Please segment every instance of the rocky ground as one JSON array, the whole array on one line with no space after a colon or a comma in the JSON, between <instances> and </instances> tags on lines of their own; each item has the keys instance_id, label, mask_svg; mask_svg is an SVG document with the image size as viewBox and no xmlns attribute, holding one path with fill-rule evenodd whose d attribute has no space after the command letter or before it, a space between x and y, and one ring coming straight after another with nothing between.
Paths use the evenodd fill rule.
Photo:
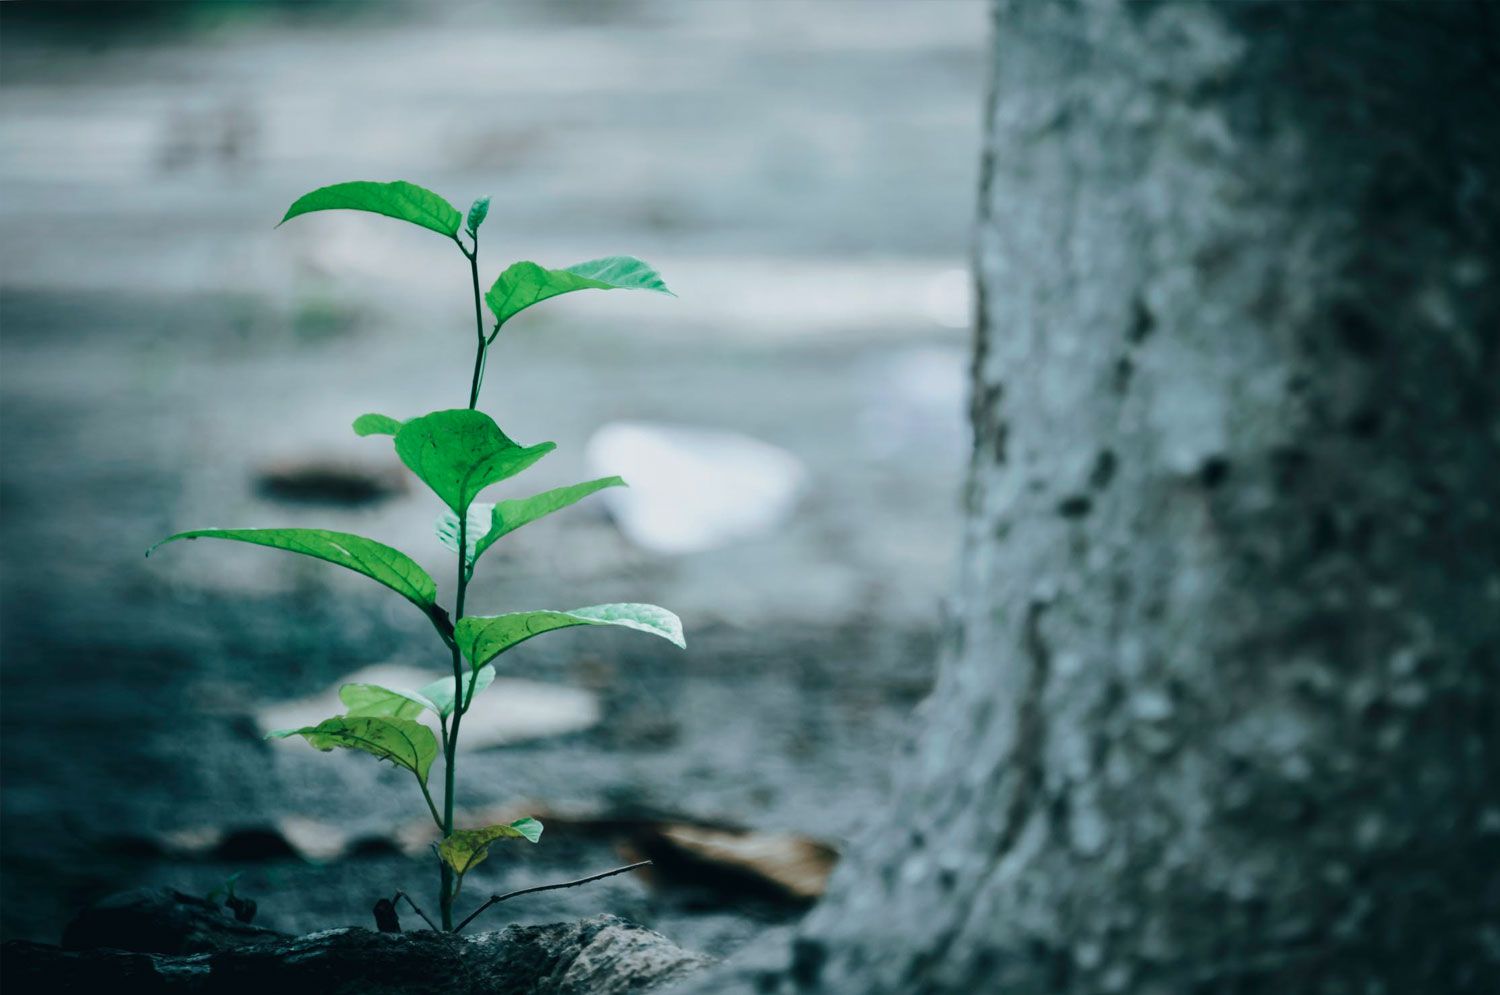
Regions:
<instances>
[{"instance_id":1,"label":"rocky ground","mask_svg":"<svg viewBox=\"0 0 1500 995\"><path fill-rule=\"evenodd\" d=\"M651 259L680 297L616 294L552 303L509 328L489 369L483 405L516 439L559 444L508 496L595 476L586 443L603 425L628 420L740 432L789 451L807 473L793 512L768 530L693 552L667 554L632 541L597 503L530 526L486 559L469 601L480 612L646 599L677 609L688 630L688 651L620 632L563 632L508 655L506 675L577 693L596 717L463 758L460 778L472 808L538 813L550 824L542 846L510 849L471 874L472 896L588 873L719 826L799 833L837 846L883 798L885 765L927 683L953 547L964 449L965 260L980 109L983 8L976 4L767 4L515 6L496 11L396 7L352 20L344 6L309 16L223 14L186 26L144 18L127 29L23 24L7 9L0 41L0 569L4 938L53 940L77 907L119 888L159 883L202 895L232 873L261 906L257 923L292 933L370 921L373 900L398 888L429 894L433 868L407 826L422 808L410 780L368 759L261 741L263 714L378 663L441 671L427 623L395 595L326 565L257 549L184 544L141 556L163 534L196 525L316 525L361 532L410 551L448 588L447 554L430 535L436 500L403 482L386 441L354 439L348 421L367 409L406 415L463 404L471 341L464 260L437 236L376 218L326 215L271 229L297 193L339 179L408 177L462 200L493 194L482 264L490 276L515 257L556 265L620 251ZM498 906L489 928L618 913L710 954L800 914L804 892L671 858L659 870ZM801 843L785 879L817 880L826 851ZM539 714L558 699L515 684L513 698Z\"/></svg>"}]
</instances>

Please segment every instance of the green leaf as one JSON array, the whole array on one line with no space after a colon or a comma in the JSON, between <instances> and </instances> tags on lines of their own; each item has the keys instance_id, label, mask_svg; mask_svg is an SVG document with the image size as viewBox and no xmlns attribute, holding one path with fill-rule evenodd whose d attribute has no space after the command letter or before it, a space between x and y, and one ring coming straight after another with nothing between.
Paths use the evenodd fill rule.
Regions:
<instances>
[{"instance_id":1,"label":"green leaf","mask_svg":"<svg viewBox=\"0 0 1500 995\"><path fill-rule=\"evenodd\" d=\"M506 825L493 825L479 829L457 830L438 844L439 857L461 876L486 859L490 845L500 839L525 839L533 843L539 842L543 827L538 820L528 817Z\"/></svg>"},{"instance_id":2,"label":"green leaf","mask_svg":"<svg viewBox=\"0 0 1500 995\"><path fill-rule=\"evenodd\" d=\"M466 533L468 549L465 561L470 569L480 556L501 537L553 512L560 510L603 488L626 485L623 479L616 476L554 489L528 498L494 503L475 502L470 506ZM435 529L438 538L450 551L458 552L459 521L454 512L446 511L438 519Z\"/></svg>"},{"instance_id":3,"label":"green leaf","mask_svg":"<svg viewBox=\"0 0 1500 995\"><path fill-rule=\"evenodd\" d=\"M649 604L620 603L591 606L570 611L537 611L510 613L494 616L471 616L461 619L456 626L455 641L474 667L484 666L500 654L534 636L559 629L583 625L615 625L653 634L685 648L681 624L677 616L668 610Z\"/></svg>"},{"instance_id":4,"label":"green leaf","mask_svg":"<svg viewBox=\"0 0 1500 995\"><path fill-rule=\"evenodd\" d=\"M486 487L522 471L556 447L550 442L523 448L508 438L488 415L471 409L455 409L436 412L405 422L395 437L395 448L402 461L437 494L456 514L463 515L478 494Z\"/></svg>"},{"instance_id":5,"label":"green leaf","mask_svg":"<svg viewBox=\"0 0 1500 995\"><path fill-rule=\"evenodd\" d=\"M340 748L360 750L409 770L425 785L432 764L438 753L436 737L426 726L407 718L368 716L343 716L326 719L316 726L270 732L267 738L285 738L299 734L316 748L325 751Z\"/></svg>"},{"instance_id":6,"label":"green leaf","mask_svg":"<svg viewBox=\"0 0 1500 995\"><path fill-rule=\"evenodd\" d=\"M295 217L317 211L343 209L366 211L406 221L448 236L456 236L463 218L459 211L438 194L414 184L402 181L388 182L354 181L323 187L304 195L293 203L278 226Z\"/></svg>"},{"instance_id":7,"label":"green leaf","mask_svg":"<svg viewBox=\"0 0 1500 995\"><path fill-rule=\"evenodd\" d=\"M624 480L616 475L578 484L558 488L524 499L502 501L493 505L488 530L476 541L473 559L477 560L495 541L507 534L542 517L569 506L587 496L608 487L627 486Z\"/></svg>"},{"instance_id":8,"label":"green leaf","mask_svg":"<svg viewBox=\"0 0 1500 995\"><path fill-rule=\"evenodd\" d=\"M423 687L418 693L432 702L437 713L447 718L454 710L454 682L450 675L439 679ZM469 700L490 685L496 675L493 667L485 666L476 671L472 669L466 676L464 694Z\"/></svg>"},{"instance_id":9,"label":"green leaf","mask_svg":"<svg viewBox=\"0 0 1500 995\"><path fill-rule=\"evenodd\" d=\"M484 537L491 524L494 504L476 501L470 505L467 515L466 543L468 547L465 558L466 567L471 569L478 555L476 548L480 539ZM445 547L454 553L458 553L459 533L459 518L450 510L446 510L441 513L434 526L436 536Z\"/></svg>"},{"instance_id":10,"label":"green leaf","mask_svg":"<svg viewBox=\"0 0 1500 995\"><path fill-rule=\"evenodd\" d=\"M466 224L467 231L471 236L475 235L487 216L490 204L490 196L485 196L475 200L471 205L467 213Z\"/></svg>"},{"instance_id":11,"label":"green leaf","mask_svg":"<svg viewBox=\"0 0 1500 995\"><path fill-rule=\"evenodd\" d=\"M349 709L345 717L380 716L411 719L416 718L425 710L447 718L454 710L454 682L451 676L443 676L426 685L416 693L367 683L353 683L342 685L339 694L340 698ZM470 699L490 685L495 676L494 668L486 666L476 671L471 669L465 676L465 695Z\"/></svg>"},{"instance_id":12,"label":"green leaf","mask_svg":"<svg viewBox=\"0 0 1500 995\"><path fill-rule=\"evenodd\" d=\"M389 416L376 413L369 413L359 416L353 423L353 430L359 437L366 437L372 435L386 435L395 436L401 427L402 422Z\"/></svg>"},{"instance_id":13,"label":"green leaf","mask_svg":"<svg viewBox=\"0 0 1500 995\"><path fill-rule=\"evenodd\" d=\"M346 717L381 716L400 718L416 718L425 709L437 712L437 706L423 694L386 688L379 685L367 683L351 683L341 686L339 693L340 700L349 708Z\"/></svg>"},{"instance_id":14,"label":"green leaf","mask_svg":"<svg viewBox=\"0 0 1500 995\"><path fill-rule=\"evenodd\" d=\"M641 260L627 256L613 256L581 263L562 269L546 269L533 262L525 261L513 264L500 275L486 294L485 299L499 325L530 306L558 295L585 289L642 289L671 294L657 271Z\"/></svg>"},{"instance_id":15,"label":"green leaf","mask_svg":"<svg viewBox=\"0 0 1500 995\"><path fill-rule=\"evenodd\" d=\"M357 535L320 529L294 528L272 528L268 529L207 529L182 532L163 539L148 550L147 555L162 545L178 540L213 538L242 542L280 549L320 559L363 574L392 589L425 611L435 604L436 586L431 577L417 564L403 553L373 540Z\"/></svg>"}]
</instances>

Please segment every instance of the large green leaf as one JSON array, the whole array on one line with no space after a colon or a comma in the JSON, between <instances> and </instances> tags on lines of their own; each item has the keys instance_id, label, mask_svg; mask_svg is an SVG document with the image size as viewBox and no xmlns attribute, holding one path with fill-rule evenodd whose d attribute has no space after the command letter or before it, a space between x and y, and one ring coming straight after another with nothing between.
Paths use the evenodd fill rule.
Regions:
<instances>
[{"instance_id":1,"label":"large green leaf","mask_svg":"<svg viewBox=\"0 0 1500 995\"><path fill-rule=\"evenodd\" d=\"M395 448L402 461L436 493L457 515L463 515L476 496L486 487L522 471L556 447L550 442L523 448L508 438L488 415L472 409L456 409L436 412L405 422L395 436Z\"/></svg>"},{"instance_id":2,"label":"large green leaf","mask_svg":"<svg viewBox=\"0 0 1500 995\"><path fill-rule=\"evenodd\" d=\"M322 187L302 196L293 203L279 224L298 216L318 211L345 209L371 212L406 221L449 236L456 236L463 218L459 211L438 194L406 181L387 182L355 181Z\"/></svg>"},{"instance_id":3,"label":"large green leaf","mask_svg":"<svg viewBox=\"0 0 1500 995\"><path fill-rule=\"evenodd\" d=\"M408 718L369 716L342 716L327 719L315 726L271 732L267 738L285 738L299 734L316 748L325 751L340 748L360 750L412 771L424 785L438 750L436 737L428 727Z\"/></svg>"},{"instance_id":4,"label":"large green leaf","mask_svg":"<svg viewBox=\"0 0 1500 995\"><path fill-rule=\"evenodd\" d=\"M470 566L498 539L540 518L569 506L587 496L605 488L626 485L621 477L615 476L554 489L528 498L493 503L474 502L468 512L466 563ZM441 515L436 525L436 535L448 549L458 552L459 520L450 510Z\"/></svg>"},{"instance_id":5,"label":"large green leaf","mask_svg":"<svg viewBox=\"0 0 1500 995\"><path fill-rule=\"evenodd\" d=\"M214 538L267 546L317 558L363 574L390 588L426 611L435 604L436 584L419 565L399 551L359 535L320 529L294 528L267 529L205 529L178 533L158 542L147 554L164 544L179 540Z\"/></svg>"},{"instance_id":6,"label":"large green leaf","mask_svg":"<svg viewBox=\"0 0 1500 995\"><path fill-rule=\"evenodd\" d=\"M422 694L387 688L380 685L368 683L349 683L340 687L339 698L349 708L345 717L380 716L403 718L416 718L424 709L437 712L437 706Z\"/></svg>"},{"instance_id":7,"label":"large green leaf","mask_svg":"<svg viewBox=\"0 0 1500 995\"><path fill-rule=\"evenodd\" d=\"M659 636L682 648L686 646L678 616L663 608L651 604L618 603L585 607L569 611L537 611L510 613L494 616L471 616L461 619L456 625L455 640L473 666L478 667L488 663L500 654L534 636L559 629L585 625L611 625L629 628Z\"/></svg>"},{"instance_id":8,"label":"large green leaf","mask_svg":"<svg viewBox=\"0 0 1500 995\"><path fill-rule=\"evenodd\" d=\"M454 711L454 680L450 677L443 677L421 688L418 693L432 702L440 715L447 717ZM490 685L496 675L493 667L486 666L476 670L471 670L465 677L464 691L466 700L471 700L476 695Z\"/></svg>"},{"instance_id":9,"label":"large green leaf","mask_svg":"<svg viewBox=\"0 0 1500 995\"><path fill-rule=\"evenodd\" d=\"M539 841L543 828L538 820L526 817L509 824L493 825L479 829L457 830L438 844L439 856L461 877L487 858L490 845L501 839L525 839L534 844Z\"/></svg>"},{"instance_id":10,"label":"large green leaf","mask_svg":"<svg viewBox=\"0 0 1500 995\"><path fill-rule=\"evenodd\" d=\"M399 420L388 416L376 413L368 413L360 416L353 421L353 429L358 436L365 437L372 435L387 435L394 436L399 430L402 424Z\"/></svg>"},{"instance_id":11,"label":"large green leaf","mask_svg":"<svg viewBox=\"0 0 1500 995\"><path fill-rule=\"evenodd\" d=\"M525 261L513 264L500 275L486 294L485 299L499 325L530 306L558 295L585 289L642 289L671 294L658 272L643 261L630 256L613 256L585 262L561 269L546 269L533 262Z\"/></svg>"}]
</instances>

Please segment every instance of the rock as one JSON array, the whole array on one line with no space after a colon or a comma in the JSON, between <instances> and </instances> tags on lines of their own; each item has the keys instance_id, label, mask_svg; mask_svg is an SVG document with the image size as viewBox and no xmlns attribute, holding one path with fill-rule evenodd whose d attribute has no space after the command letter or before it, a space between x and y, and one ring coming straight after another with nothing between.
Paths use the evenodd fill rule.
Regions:
<instances>
[{"instance_id":1,"label":"rock","mask_svg":"<svg viewBox=\"0 0 1500 995\"><path fill-rule=\"evenodd\" d=\"M220 905L167 888L129 890L106 898L79 914L63 931L62 946L70 950L111 949L131 952L181 955L213 952L241 946L280 942L290 939L287 934L239 922L225 914Z\"/></svg>"},{"instance_id":2,"label":"rock","mask_svg":"<svg viewBox=\"0 0 1500 995\"><path fill-rule=\"evenodd\" d=\"M314 458L278 461L260 468L256 475L256 488L262 496L290 503L307 503L357 506L376 502L402 492L405 488L405 480L400 474L384 467L356 464L337 458Z\"/></svg>"},{"instance_id":3,"label":"rock","mask_svg":"<svg viewBox=\"0 0 1500 995\"><path fill-rule=\"evenodd\" d=\"M459 751L461 755L469 751L580 732L596 726L602 717L597 694L584 689L517 678L496 678L488 689L475 696L470 709L464 716Z\"/></svg>"},{"instance_id":4,"label":"rock","mask_svg":"<svg viewBox=\"0 0 1500 995\"><path fill-rule=\"evenodd\" d=\"M567 995L613 995L644 990L643 985L652 988L682 980L713 963L711 958L684 951L661 935L612 916L602 916L588 922L607 921L569 964L560 981L558 991Z\"/></svg>"},{"instance_id":5,"label":"rock","mask_svg":"<svg viewBox=\"0 0 1500 995\"><path fill-rule=\"evenodd\" d=\"M791 514L808 476L801 462L785 450L742 434L646 423L616 422L599 429L587 444L588 463L599 473L619 473L631 486L604 490L599 494L625 536L636 545L653 552L671 554L696 552L771 531Z\"/></svg>"},{"instance_id":6,"label":"rock","mask_svg":"<svg viewBox=\"0 0 1500 995\"><path fill-rule=\"evenodd\" d=\"M105 992L127 992L133 995L202 991L208 989L193 986L206 982L208 955L173 956L147 954L105 949L74 952L54 946L23 941L11 941L0 945L0 986L7 992L77 993L83 995Z\"/></svg>"},{"instance_id":7,"label":"rock","mask_svg":"<svg viewBox=\"0 0 1500 995\"><path fill-rule=\"evenodd\" d=\"M579 922L521 927L463 937L428 931L392 935L351 927L205 954L176 956L103 950L72 951L26 942L7 943L0 951L0 978L6 991L128 991L135 995L170 993L183 995L315 991L323 995L391 995L440 991L447 995L613 995L644 992L684 980L712 962L706 957L682 950L658 934L608 914Z\"/></svg>"}]
</instances>

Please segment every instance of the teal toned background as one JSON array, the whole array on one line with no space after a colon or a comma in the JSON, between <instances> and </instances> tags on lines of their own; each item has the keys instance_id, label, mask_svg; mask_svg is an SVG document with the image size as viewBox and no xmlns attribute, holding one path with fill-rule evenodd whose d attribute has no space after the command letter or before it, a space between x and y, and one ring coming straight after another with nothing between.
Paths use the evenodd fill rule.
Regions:
<instances>
[{"instance_id":1,"label":"teal toned background","mask_svg":"<svg viewBox=\"0 0 1500 995\"><path fill-rule=\"evenodd\" d=\"M188 544L141 557L165 533L200 526L314 525L362 532L412 552L446 587L448 554L430 535L436 500L402 481L388 444L354 438L348 423L367 409L403 415L462 404L472 355L468 275L459 255L429 233L371 216L318 215L272 230L287 205L307 188L348 179L412 179L460 204L493 195L481 256L484 281L521 257L555 266L617 252L657 265L678 295L584 294L538 307L507 329L491 359L482 406L523 443L554 439L560 448L505 497L598 475L585 456L594 433L621 420L743 434L785 451L802 473L792 509L739 538L679 553L628 536L605 505L586 502L512 537L482 565L469 602L480 612L643 599L676 609L688 629L688 652L626 633L568 632L536 640L507 658L510 673L546 686L516 706L541 724L523 743L475 752L461 773L475 805L529 805L553 817L541 847L502 852L474 874L473 895L577 875L616 863L638 827L663 817L798 832L837 845L882 801L886 764L927 684L958 524L969 308L966 264L976 176L985 13L981 3L592 2L567 4L132 4L0 6L0 623L3 726L3 936L51 940L72 910L110 890L152 882L202 893L236 870L267 925L294 931L364 921L377 894L430 890L429 860L404 856L399 830L423 814L407 778L368 759L261 742L261 717L376 663L437 671L444 665L421 618L394 595L336 568L263 550ZM798 909L722 888L630 877L497 908L492 924L615 910L691 946L720 953Z\"/></svg>"}]
</instances>

